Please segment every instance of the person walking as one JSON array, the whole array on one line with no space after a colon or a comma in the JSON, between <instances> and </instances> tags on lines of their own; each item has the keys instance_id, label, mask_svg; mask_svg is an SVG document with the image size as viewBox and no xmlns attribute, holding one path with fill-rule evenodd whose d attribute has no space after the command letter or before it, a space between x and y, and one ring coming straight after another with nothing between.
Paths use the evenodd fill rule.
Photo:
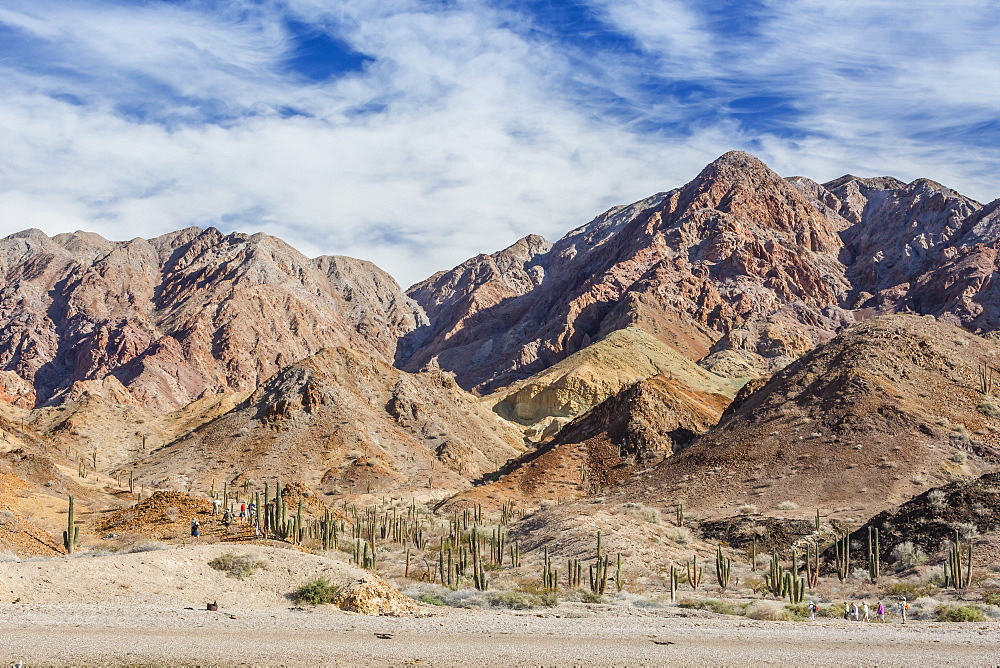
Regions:
<instances>
[{"instance_id":1,"label":"person walking","mask_svg":"<svg viewBox=\"0 0 1000 668\"><path fill-rule=\"evenodd\" d=\"M240 517L241 522L244 522L246 517L246 513L247 507L246 503L241 503L240 508L239 519Z\"/></svg>"},{"instance_id":2,"label":"person walking","mask_svg":"<svg viewBox=\"0 0 1000 668\"><path fill-rule=\"evenodd\" d=\"M862 610L863 614L863 622L870 622L870 609L867 601L864 601Z\"/></svg>"},{"instance_id":3,"label":"person walking","mask_svg":"<svg viewBox=\"0 0 1000 668\"><path fill-rule=\"evenodd\" d=\"M222 501L217 498L213 500L213 514L217 515L220 513L222 505Z\"/></svg>"},{"instance_id":4,"label":"person walking","mask_svg":"<svg viewBox=\"0 0 1000 668\"><path fill-rule=\"evenodd\" d=\"M899 610L902 620L904 624L906 623L907 613L909 606L907 602L905 596L899 601Z\"/></svg>"},{"instance_id":5,"label":"person walking","mask_svg":"<svg viewBox=\"0 0 1000 668\"><path fill-rule=\"evenodd\" d=\"M844 615L844 619L849 621L851 612L849 602L845 601L844 604L845 610Z\"/></svg>"},{"instance_id":6,"label":"person walking","mask_svg":"<svg viewBox=\"0 0 1000 668\"><path fill-rule=\"evenodd\" d=\"M231 526L233 522L233 513L227 508L223 515L223 523L226 528L227 534L231 532Z\"/></svg>"},{"instance_id":7,"label":"person walking","mask_svg":"<svg viewBox=\"0 0 1000 668\"><path fill-rule=\"evenodd\" d=\"M811 599L808 603L809 617L810 620L815 620L816 616L817 606Z\"/></svg>"},{"instance_id":8,"label":"person walking","mask_svg":"<svg viewBox=\"0 0 1000 668\"><path fill-rule=\"evenodd\" d=\"M886 612L885 607L882 601L878 601L876 612L876 616L879 621L885 623L885 614Z\"/></svg>"},{"instance_id":9,"label":"person walking","mask_svg":"<svg viewBox=\"0 0 1000 668\"><path fill-rule=\"evenodd\" d=\"M859 610L858 606L856 602L854 602L851 607L851 618L855 621L859 621Z\"/></svg>"},{"instance_id":10,"label":"person walking","mask_svg":"<svg viewBox=\"0 0 1000 668\"><path fill-rule=\"evenodd\" d=\"M200 522L196 518L191 520L191 536L196 537L200 535L199 528L200 530Z\"/></svg>"}]
</instances>

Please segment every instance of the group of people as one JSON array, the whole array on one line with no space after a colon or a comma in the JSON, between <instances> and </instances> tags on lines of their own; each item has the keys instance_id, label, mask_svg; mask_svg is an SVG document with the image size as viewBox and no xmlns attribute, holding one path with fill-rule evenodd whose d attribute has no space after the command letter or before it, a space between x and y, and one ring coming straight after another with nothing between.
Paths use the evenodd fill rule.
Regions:
<instances>
[{"instance_id":1,"label":"group of people","mask_svg":"<svg viewBox=\"0 0 1000 668\"><path fill-rule=\"evenodd\" d=\"M223 502L219 499L214 499L212 503L213 505L213 515L217 515L222 514L222 523L226 528L227 533L229 533L232 525L237 517L241 523L248 521L256 530L257 519L256 504L252 502L240 504L238 517L231 508L222 509ZM191 536L196 537L200 535L200 522L197 518L193 518L191 522Z\"/></svg>"},{"instance_id":2,"label":"group of people","mask_svg":"<svg viewBox=\"0 0 1000 668\"><path fill-rule=\"evenodd\" d=\"M844 601L844 619L851 621L858 621L871 622L871 618L872 610L867 601L862 601L860 608L858 602L853 602ZM875 619L881 622L885 622L886 612L886 606L882 601L878 601L874 609ZM904 596L898 603L897 608L904 624L906 621L909 605ZM808 601L809 619L814 620L819 607L814 601Z\"/></svg>"}]
</instances>

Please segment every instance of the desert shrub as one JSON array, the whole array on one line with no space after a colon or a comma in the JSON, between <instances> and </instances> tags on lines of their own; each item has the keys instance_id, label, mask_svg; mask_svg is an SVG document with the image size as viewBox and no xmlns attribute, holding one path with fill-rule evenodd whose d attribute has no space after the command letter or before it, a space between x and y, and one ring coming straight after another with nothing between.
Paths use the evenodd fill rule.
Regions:
<instances>
[{"instance_id":1,"label":"desert shrub","mask_svg":"<svg viewBox=\"0 0 1000 668\"><path fill-rule=\"evenodd\" d=\"M940 512L944 510L946 506L946 500L947 496L946 493L939 489L930 491L927 498L929 507L936 512Z\"/></svg>"},{"instance_id":2,"label":"desert shrub","mask_svg":"<svg viewBox=\"0 0 1000 668\"><path fill-rule=\"evenodd\" d=\"M416 597L415 600L432 605L439 606L444 606L445 604L442 599L429 593L424 593L426 594L421 594Z\"/></svg>"},{"instance_id":3,"label":"desert shrub","mask_svg":"<svg viewBox=\"0 0 1000 668\"><path fill-rule=\"evenodd\" d=\"M952 527L957 533L960 540L965 541L972 541L979 537L979 533L978 529L974 523L965 522L956 524Z\"/></svg>"},{"instance_id":4,"label":"desert shrub","mask_svg":"<svg viewBox=\"0 0 1000 668\"><path fill-rule=\"evenodd\" d=\"M910 541L905 541L895 546L890 555L898 569L907 569L926 562L928 557L921 549Z\"/></svg>"},{"instance_id":5,"label":"desert shrub","mask_svg":"<svg viewBox=\"0 0 1000 668\"><path fill-rule=\"evenodd\" d=\"M331 583L325 578L319 577L302 586L292 593L291 597L295 602L316 605L331 603L335 598L338 588Z\"/></svg>"},{"instance_id":6,"label":"desert shrub","mask_svg":"<svg viewBox=\"0 0 1000 668\"><path fill-rule=\"evenodd\" d=\"M0 526L14 521L15 517L13 513L9 510L2 510L0 513Z\"/></svg>"},{"instance_id":7,"label":"desert shrub","mask_svg":"<svg viewBox=\"0 0 1000 668\"><path fill-rule=\"evenodd\" d=\"M791 501L783 501L777 505L777 509L783 511L794 510L798 509L798 505Z\"/></svg>"},{"instance_id":8,"label":"desert shrub","mask_svg":"<svg viewBox=\"0 0 1000 668\"><path fill-rule=\"evenodd\" d=\"M934 612L936 621L951 622L981 622L986 621L986 617L980 609L972 606L955 606L941 605L936 608Z\"/></svg>"},{"instance_id":9,"label":"desert shrub","mask_svg":"<svg viewBox=\"0 0 1000 668\"><path fill-rule=\"evenodd\" d=\"M882 590L884 596L893 598L904 597L911 601L918 598L935 596L940 591L938 587L931 584L917 584L906 582L895 582L886 585Z\"/></svg>"},{"instance_id":10,"label":"desert shrub","mask_svg":"<svg viewBox=\"0 0 1000 668\"><path fill-rule=\"evenodd\" d=\"M967 454L962 451L957 451L947 458L952 462L961 465L965 464L967 461Z\"/></svg>"},{"instance_id":11,"label":"desert shrub","mask_svg":"<svg viewBox=\"0 0 1000 668\"><path fill-rule=\"evenodd\" d=\"M983 600L985 604L991 605L1000 606L1000 589L988 589L983 592Z\"/></svg>"},{"instance_id":12,"label":"desert shrub","mask_svg":"<svg viewBox=\"0 0 1000 668\"><path fill-rule=\"evenodd\" d=\"M165 544L154 541L147 541L134 546L127 550L128 553L138 553L161 550L167 547Z\"/></svg>"},{"instance_id":13,"label":"desert shrub","mask_svg":"<svg viewBox=\"0 0 1000 668\"><path fill-rule=\"evenodd\" d=\"M597 593L589 592L583 592L581 596L581 602L588 604L596 604L603 603L604 599L602 595Z\"/></svg>"},{"instance_id":14,"label":"desert shrub","mask_svg":"<svg viewBox=\"0 0 1000 668\"><path fill-rule=\"evenodd\" d=\"M615 600L621 603L628 604L641 609L662 609L669 606L669 597L659 596L655 596L651 598L646 596L623 591L615 595Z\"/></svg>"},{"instance_id":15,"label":"desert shrub","mask_svg":"<svg viewBox=\"0 0 1000 668\"><path fill-rule=\"evenodd\" d=\"M207 562L213 569L225 572L227 576L241 580L246 578L253 574L256 569L261 568L266 568L269 564L265 561L260 561L254 559L248 555L237 555L231 552L227 552Z\"/></svg>"},{"instance_id":16,"label":"desert shrub","mask_svg":"<svg viewBox=\"0 0 1000 668\"><path fill-rule=\"evenodd\" d=\"M971 507L974 513L980 516L988 516L992 514L992 509L979 502L975 502Z\"/></svg>"},{"instance_id":17,"label":"desert shrub","mask_svg":"<svg viewBox=\"0 0 1000 668\"><path fill-rule=\"evenodd\" d=\"M492 607L516 610L532 609L538 607L551 607L557 604L557 599L555 595L551 593L535 594L530 594L522 592L499 592L488 595L488 598Z\"/></svg>"},{"instance_id":18,"label":"desert shrub","mask_svg":"<svg viewBox=\"0 0 1000 668\"><path fill-rule=\"evenodd\" d=\"M785 605L785 609L794 620L803 620L808 619L809 616L808 603L800 603L798 604L789 604ZM824 616L818 611L818 616Z\"/></svg>"},{"instance_id":19,"label":"desert shrub","mask_svg":"<svg viewBox=\"0 0 1000 668\"><path fill-rule=\"evenodd\" d=\"M716 599L687 599L678 604L681 608L705 610L718 614L731 615L744 615L744 608L729 602Z\"/></svg>"},{"instance_id":20,"label":"desert shrub","mask_svg":"<svg viewBox=\"0 0 1000 668\"><path fill-rule=\"evenodd\" d=\"M521 591L498 591L483 592L472 589L462 589L453 591L448 591L438 596L426 593L423 595L436 598L444 605L457 608L528 610L540 607L551 607L557 604L557 599L554 594L547 592L539 594ZM421 596L416 600L424 600Z\"/></svg>"},{"instance_id":21,"label":"desert shrub","mask_svg":"<svg viewBox=\"0 0 1000 668\"><path fill-rule=\"evenodd\" d=\"M994 401L988 400L983 400L978 406L978 411L989 417L997 418L1000 417L1000 407Z\"/></svg>"},{"instance_id":22,"label":"desert shrub","mask_svg":"<svg viewBox=\"0 0 1000 668\"><path fill-rule=\"evenodd\" d=\"M758 513L758 507L753 504L748 503L742 505L738 507L737 512L741 515L754 515Z\"/></svg>"},{"instance_id":23,"label":"desert shrub","mask_svg":"<svg viewBox=\"0 0 1000 668\"><path fill-rule=\"evenodd\" d=\"M691 533L686 527L671 527L666 530L665 535L669 540L681 545L685 545L689 543L691 539Z\"/></svg>"},{"instance_id":24,"label":"desert shrub","mask_svg":"<svg viewBox=\"0 0 1000 668\"><path fill-rule=\"evenodd\" d=\"M660 524L661 520L660 511L655 508L649 508L640 503L625 503L624 507L629 515L638 519L654 524Z\"/></svg>"},{"instance_id":25,"label":"desert shrub","mask_svg":"<svg viewBox=\"0 0 1000 668\"><path fill-rule=\"evenodd\" d=\"M746 616L752 619L758 620L779 621L791 621L793 618L792 613L788 610L780 602L774 601L755 601L746 608Z\"/></svg>"}]
</instances>

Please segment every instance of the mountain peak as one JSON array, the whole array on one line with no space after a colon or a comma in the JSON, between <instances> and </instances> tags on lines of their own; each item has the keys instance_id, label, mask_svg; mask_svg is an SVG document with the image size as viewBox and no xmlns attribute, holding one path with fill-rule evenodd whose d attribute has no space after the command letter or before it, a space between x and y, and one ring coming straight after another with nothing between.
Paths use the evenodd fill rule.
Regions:
<instances>
[{"instance_id":1,"label":"mountain peak","mask_svg":"<svg viewBox=\"0 0 1000 668\"><path fill-rule=\"evenodd\" d=\"M751 154L741 151L736 150L727 152L706 166L694 181L698 182L707 179L745 178L751 174L768 173L774 174L775 179L780 178L762 161Z\"/></svg>"}]
</instances>

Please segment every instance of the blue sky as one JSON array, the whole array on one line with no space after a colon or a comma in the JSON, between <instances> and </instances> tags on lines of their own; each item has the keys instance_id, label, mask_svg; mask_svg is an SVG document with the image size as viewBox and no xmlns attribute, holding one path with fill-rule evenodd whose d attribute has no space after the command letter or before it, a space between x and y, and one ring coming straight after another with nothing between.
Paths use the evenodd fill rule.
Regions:
<instances>
[{"instance_id":1,"label":"blue sky","mask_svg":"<svg viewBox=\"0 0 1000 668\"><path fill-rule=\"evenodd\" d=\"M114 239L157 235L192 224L277 235L309 255L336 253L371 259L407 285L478 253L496 250L531 232L554 239L605 210L682 184L718 155L733 148L754 152L780 173L827 180L845 173L932 178L984 202L1000 196L1000 4L996 0L935 2L781 0L698 2L671 0L353 0L214 0L3 0L0 11L0 234L36 226L50 234L84 228Z\"/></svg>"}]
</instances>

